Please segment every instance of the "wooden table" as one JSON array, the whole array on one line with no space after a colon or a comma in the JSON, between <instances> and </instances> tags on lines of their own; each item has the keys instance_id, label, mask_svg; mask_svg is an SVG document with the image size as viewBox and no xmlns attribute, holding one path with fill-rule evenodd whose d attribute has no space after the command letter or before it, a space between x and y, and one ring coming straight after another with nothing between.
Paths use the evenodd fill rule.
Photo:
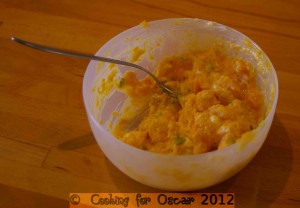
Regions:
<instances>
[{"instance_id":1,"label":"wooden table","mask_svg":"<svg viewBox=\"0 0 300 208\"><path fill-rule=\"evenodd\" d=\"M15 207L68 207L68 196L70 192L163 192L135 182L116 169L105 157L95 142L88 123L82 99L82 80L88 61L45 53L27 48L10 41L10 37L14 36L53 46L90 53L95 53L104 43L117 34L144 21L175 17L189 17L213 20L234 28L244 33L261 46L273 62L279 79L280 93L275 118L266 142L257 156L243 171L222 184L200 191L205 192L235 192L237 207L300 207L300 54L300 2L296 0L281 1L277 0L253 0L239 1L235 0L199 1L195 0L179 1L163 0L155 1L67 0L60 1L48 0L39 1L27 0L1 0L0 5L0 208Z\"/></svg>"}]
</instances>

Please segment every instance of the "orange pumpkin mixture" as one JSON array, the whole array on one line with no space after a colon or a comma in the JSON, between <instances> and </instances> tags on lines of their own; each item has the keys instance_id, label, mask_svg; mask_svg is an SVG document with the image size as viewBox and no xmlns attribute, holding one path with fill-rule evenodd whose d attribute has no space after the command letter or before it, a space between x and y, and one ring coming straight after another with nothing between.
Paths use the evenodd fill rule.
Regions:
<instances>
[{"instance_id":1,"label":"orange pumpkin mixture","mask_svg":"<svg viewBox=\"0 0 300 208\"><path fill-rule=\"evenodd\" d=\"M234 143L246 132L256 128L263 118L264 108L264 100L261 92L256 83L256 69L244 60L233 58L216 49L212 49L207 51L193 52L179 56L165 58L158 66L155 73L159 79L172 89L181 95L178 99L172 98L162 91L149 76L142 80L137 80L135 73L131 71L126 72L119 84L119 89L126 93L135 104L139 103L140 109L147 109L138 125L132 129L128 128L135 118L139 116L137 111L125 110L114 130L114 135L121 140L138 148L154 152L168 154L198 154L224 148Z\"/></svg>"}]
</instances>

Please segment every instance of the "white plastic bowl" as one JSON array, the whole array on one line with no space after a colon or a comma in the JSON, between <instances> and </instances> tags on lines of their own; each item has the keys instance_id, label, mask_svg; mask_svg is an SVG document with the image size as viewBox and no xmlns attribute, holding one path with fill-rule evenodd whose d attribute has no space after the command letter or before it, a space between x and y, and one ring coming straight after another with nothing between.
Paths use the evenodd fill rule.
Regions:
<instances>
[{"instance_id":1,"label":"white plastic bowl","mask_svg":"<svg viewBox=\"0 0 300 208\"><path fill-rule=\"evenodd\" d=\"M114 137L109 130L109 122L117 120L111 114L115 111L120 111L126 96L112 88L109 95L98 92L102 79L106 79L111 70L108 64L91 61L87 68L83 82L83 96L86 109L91 128L98 143L104 153L111 162L124 173L133 179L141 183L164 190L183 191L194 190L208 187L220 183L237 173L250 162L257 153L265 140L271 125L274 115L278 97L278 82L275 70L265 53L252 41L247 37L239 32L226 26L214 22L197 19L181 18L179 19L166 19L151 22L134 27L125 31L108 41L96 54L130 61L132 48L139 47L147 51L140 58L138 63L151 70L166 56L179 54L192 49L205 49L217 45L224 47L233 56L237 56L247 60L258 68L258 83L264 92L266 100L266 115L264 120L257 129L247 133L234 144L224 149L197 155L184 155L180 156L159 154L146 151L127 145ZM130 68L119 65L119 77ZM146 76L143 72L136 71L140 77Z\"/></svg>"}]
</instances>

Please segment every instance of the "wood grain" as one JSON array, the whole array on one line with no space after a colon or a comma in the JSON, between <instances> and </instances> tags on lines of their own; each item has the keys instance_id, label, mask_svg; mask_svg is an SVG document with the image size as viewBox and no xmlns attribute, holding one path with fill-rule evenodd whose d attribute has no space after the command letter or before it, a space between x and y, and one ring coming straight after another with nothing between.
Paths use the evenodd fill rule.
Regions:
<instances>
[{"instance_id":1,"label":"wood grain","mask_svg":"<svg viewBox=\"0 0 300 208\"><path fill-rule=\"evenodd\" d=\"M89 127L82 99L82 80L88 61L45 53L20 46L10 41L10 35L53 46L90 53L94 53L107 41L119 33L145 20L149 21L159 19L177 17L186 17L206 19L222 23L241 31L261 46L271 59L278 75L280 92L275 118L265 144L251 163L237 175L219 185L199 191L204 192L236 192L237 207L245 208L256 207L300 207L300 61L300 3L296 0L259 0L218 0L214 1L194 0L179 0L175 2L170 0L151 1L143 0L91 0L65 1L46 0L42 1L26 0L2 0L0 4L0 207L10 208L27 207L67 207L69 192L163 192L138 183L127 177L111 164L96 143Z\"/></svg>"}]
</instances>

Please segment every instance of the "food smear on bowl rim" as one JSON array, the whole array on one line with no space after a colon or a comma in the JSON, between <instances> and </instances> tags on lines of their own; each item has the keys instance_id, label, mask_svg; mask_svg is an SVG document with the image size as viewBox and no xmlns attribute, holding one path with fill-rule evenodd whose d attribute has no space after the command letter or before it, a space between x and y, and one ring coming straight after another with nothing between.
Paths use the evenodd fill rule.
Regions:
<instances>
[{"instance_id":1,"label":"food smear on bowl rim","mask_svg":"<svg viewBox=\"0 0 300 208\"><path fill-rule=\"evenodd\" d=\"M140 25L142 28L146 28L145 29L149 27L149 22L148 22L145 20L141 22Z\"/></svg>"},{"instance_id":2,"label":"food smear on bowl rim","mask_svg":"<svg viewBox=\"0 0 300 208\"><path fill-rule=\"evenodd\" d=\"M193 51L177 56L167 57L160 62L155 71L155 75L165 84L180 95L178 99L170 97L159 88L152 78L148 76L141 80L137 79L135 72L131 71L126 72L120 80L118 88L129 96L131 103L139 108L135 111L131 110L131 106L126 107L113 130L114 136L126 143L141 149L157 153L181 155L190 154L200 154L227 147L234 143L246 133L255 129L264 118L264 98L258 86L256 70L251 64L241 59L232 57L216 48L203 51ZM135 127L131 125L137 117L139 121Z\"/></svg>"},{"instance_id":3,"label":"food smear on bowl rim","mask_svg":"<svg viewBox=\"0 0 300 208\"><path fill-rule=\"evenodd\" d=\"M131 57L131 62L135 62L138 61L141 56L145 53L145 49L142 49L138 47L135 47L132 51L131 55L132 59Z\"/></svg>"}]
</instances>

